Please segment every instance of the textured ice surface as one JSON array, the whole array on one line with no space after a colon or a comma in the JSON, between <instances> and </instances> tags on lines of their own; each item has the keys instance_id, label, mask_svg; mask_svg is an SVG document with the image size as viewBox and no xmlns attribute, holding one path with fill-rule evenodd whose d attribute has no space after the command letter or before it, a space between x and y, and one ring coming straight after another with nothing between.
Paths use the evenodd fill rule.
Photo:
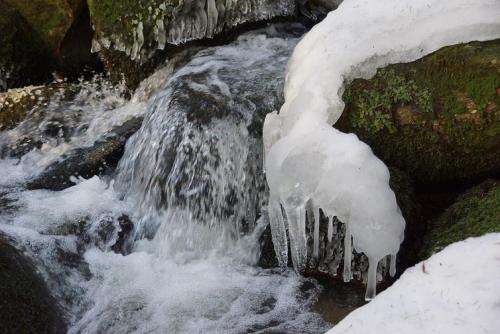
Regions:
<instances>
[{"instance_id":1,"label":"textured ice surface","mask_svg":"<svg viewBox=\"0 0 500 334\"><path fill-rule=\"evenodd\" d=\"M391 274L395 271L395 258L402 240L405 223L389 185L389 173L384 164L373 155L372 151L353 134L345 134L331 127L341 115L344 105L341 99L344 82L360 77L367 78L373 76L378 68L391 63L412 61L447 45L474 40L486 40L500 37L500 0L471 1L467 0L440 1L436 0L389 1L346 0L322 22L313 28L297 46L290 61L285 90L285 103L279 112L267 115L264 127L265 164L270 193L269 212L273 234L273 239L280 262L285 265L287 261L287 230L290 241L291 256L296 269L300 271L305 267L307 255L306 238L306 208L311 207L316 217L320 208L329 216L336 216L346 224L345 263L350 263L351 249L365 253L369 260L367 299L374 298L377 263L386 255L391 255ZM344 279L351 279L350 266L344 267Z\"/></svg>"},{"instance_id":2,"label":"textured ice surface","mask_svg":"<svg viewBox=\"0 0 500 334\"><path fill-rule=\"evenodd\" d=\"M428 333L457 334L480 333L500 333L500 287L499 283L500 271L500 233L469 239L451 245L424 261L407 270L395 284L383 292L372 302L355 311L329 331L328 334L400 333L411 334Z\"/></svg>"}]
</instances>

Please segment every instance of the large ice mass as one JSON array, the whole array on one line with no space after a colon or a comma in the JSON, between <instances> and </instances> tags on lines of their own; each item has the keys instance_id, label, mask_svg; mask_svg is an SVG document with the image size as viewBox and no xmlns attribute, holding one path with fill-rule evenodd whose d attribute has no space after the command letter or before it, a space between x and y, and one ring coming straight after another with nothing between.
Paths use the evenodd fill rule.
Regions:
<instances>
[{"instance_id":1,"label":"large ice mass","mask_svg":"<svg viewBox=\"0 0 500 334\"><path fill-rule=\"evenodd\" d=\"M313 211L315 217L314 238L314 255L316 255L319 235L319 208L331 219L335 216L346 225L344 279L349 281L352 246L358 252L363 252L369 259L366 299L372 299L376 292L376 270L378 262L387 255L391 256L391 274L395 274L395 258L403 238L405 223L389 184L389 173L387 168L373 153L369 147L352 134L345 134L332 127L342 113L344 104L341 98L344 82L357 78L371 78L377 69L391 63L413 61L444 46L475 40L487 40L500 37L500 0L471 1L467 0L390 0L386 1L346 0L322 22L313 28L297 46L290 60L285 90L285 102L280 111L267 115L264 127L264 140L266 176L270 190L269 213L275 249L280 263L286 265L288 257L287 230L290 243L291 256L296 270L304 269L306 261L306 211Z\"/></svg>"}]
</instances>

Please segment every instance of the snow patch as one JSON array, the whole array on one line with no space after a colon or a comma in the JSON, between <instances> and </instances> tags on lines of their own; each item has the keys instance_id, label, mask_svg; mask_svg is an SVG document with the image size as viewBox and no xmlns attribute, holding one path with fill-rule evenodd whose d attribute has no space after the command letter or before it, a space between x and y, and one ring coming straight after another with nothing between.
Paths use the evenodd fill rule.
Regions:
<instances>
[{"instance_id":1,"label":"snow patch","mask_svg":"<svg viewBox=\"0 0 500 334\"><path fill-rule=\"evenodd\" d=\"M500 233L469 239L453 244L426 260L407 270L393 286L380 294L375 300L353 312L326 334L391 333L419 334L424 333L452 333L456 334L479 333L500 333Z\"/></svg>"}]
</instances>

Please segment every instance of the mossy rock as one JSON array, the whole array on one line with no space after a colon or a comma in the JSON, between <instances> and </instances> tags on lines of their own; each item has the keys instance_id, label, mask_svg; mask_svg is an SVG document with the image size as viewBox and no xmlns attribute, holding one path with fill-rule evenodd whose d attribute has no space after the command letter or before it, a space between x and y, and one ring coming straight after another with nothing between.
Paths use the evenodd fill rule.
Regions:
<instances>
[{"instance_id":1,"label":"mossy rock","mask_svg":"<svg viewBox=\"0 0 500 334\"><path fill-rule=\"evenodd\" d=\"M51 51L55 57L59 57L59 50L62 42L67 32L75 19L85 6L85 0L2 0L18 11L37 35Z\"/></svg>"},{"instance_id":2,"label":"mossy rock","mask_svg":"<svg viewBox=\"0 0 500 334\"><path fill-rule=\"evenodd\" d=\"M457 198L456 202L452 205L436 220L431 224L430 229L425 239L424 246L420 256L424 259L439 251L450 244L456 242L472 237L477 237L489 233L500 232L500 181L496 180L488 180L469 190Z\"/></svg>"},{"instance_id":3,"label":"mossy rock","mask_svg":"<svg viewBox=\"0 0 500 334\"><path fill-rule=\"evenodd\" d=\"M486 42L476 42L447 47L412 63L391 65L382 69L370 80L355 80L347 85L344 95L346 107L342 116L336 125L341 131L357 133L358 137L371 146L376 155L389 165L398 167L409 174L420 184L472 179L492 174L500 169L500 40Z\"/></svg>"},{"instance_id":4,"label":"mossy rock","mask_svg":"<svg viewBox=\"0 0 500 334\"><path fill-rule=\"evenodd\" d=\"M281 17L290 17L296 13L295 0L234 0L230 1L220 0L209 1L199 0L190 1L172 0L87 0L91 21L95 34L93 50L97 52L113 80L125 79L128 87L134 89L140 80L160 63L184 46L188 46L198 42L202 45L209 44L208 40L215 38L220 43L227 42L232 37L234 32L257 22L262 22ZM207 12L216 13L215 15L207 15Z\"/></svg>"},{"instance_id":5,"label":"mossy rock","mask_svg":"<svg viewBox=\"0 0 500 334\"><path fill-rule=\"evenodd\" d=\"M12 88L35 84L43 84L49 82L52 78L52 73L57 72L77 77L82 74L69 71L80 72L86 67L94 69L100 66L95 55L90 54L92 34L86 0L0 0L0 89Z\"/></svg>"},{"instance_id":6,"label":"mossy rock","mask_svg":"<svg viewBox=\"0 0 500 334\"><path fill-rule=\"evenodd\" d=\"M13 247L8 239L1 235L0 237L0 332L7 334L22 333L45 334L66 333L66 327L56 302L50 293L42 278L38 274L34 266L29 259L22 255L20 251Z\"/></svg>"},{"instance_id":7,"label":"mossy rock","mask_svg":"<svg viewBox=\"0 0 500 334\"><path fill-rule=\"evenodd\" d=\"M43 41L31 27L22 15L15 8L11 6L4 0L0 0L0 91L9 87L17 87L28 84L44 81L50 78L50 72L52 69L50 65L51 59L50 53Z\"/></svg>"}]
</instances>

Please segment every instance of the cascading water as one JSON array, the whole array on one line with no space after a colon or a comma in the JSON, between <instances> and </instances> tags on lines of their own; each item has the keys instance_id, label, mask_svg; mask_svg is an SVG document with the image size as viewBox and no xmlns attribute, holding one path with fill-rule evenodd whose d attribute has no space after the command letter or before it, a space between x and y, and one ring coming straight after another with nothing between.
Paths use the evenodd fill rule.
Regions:
<instances>
[{"instance_id":1,"label":"cascading water","mask_svg":"<svg viewBox=\"0 0 500 334\"><path fill-rule=\"evenodd\" d=\"M227 46L209 48L198 53L172 76L157 74L164 84L150 84L159 90L148 102L147 111L143 99L150 94L140 91L129 103L122 102L117 111L106 107L102 114L92 116L92 124L105 125L102 121L120 114L123 120L146 112L142 128L129 140L115 177L73 179L76 185L60 192L42 190L26 191L18 183L36 173L26 159L39 162L35 167L40 168L48 164L44 159L54 160L61 145L77 145L95 138L94 126L86 126L70 141L55 141L50 148L30 152L16 165L12 159L1 160L2 167L19 174L17 180L2 180L1 203L7 203L0 217L0 230L16 240L36 262L53 293L62 304L72 333L236 333L251 332L322 333L330 326L309 310L319 291L316 285L289 270L259 268L255 266L259 253L258 237L265 226L263 219L258 219L262 202L266 200L262 168L261 128L264 116L282 103L282 87L287 59L305 28L297 25L276 25L246 34ZM127 222L135 224L130 235L123 235ZM122 254L113 252L119 243ZM10 132L8 141L18 137ZM83 108L83 113L92 112L92 108Z\"/></svg>"}]
</instances>

